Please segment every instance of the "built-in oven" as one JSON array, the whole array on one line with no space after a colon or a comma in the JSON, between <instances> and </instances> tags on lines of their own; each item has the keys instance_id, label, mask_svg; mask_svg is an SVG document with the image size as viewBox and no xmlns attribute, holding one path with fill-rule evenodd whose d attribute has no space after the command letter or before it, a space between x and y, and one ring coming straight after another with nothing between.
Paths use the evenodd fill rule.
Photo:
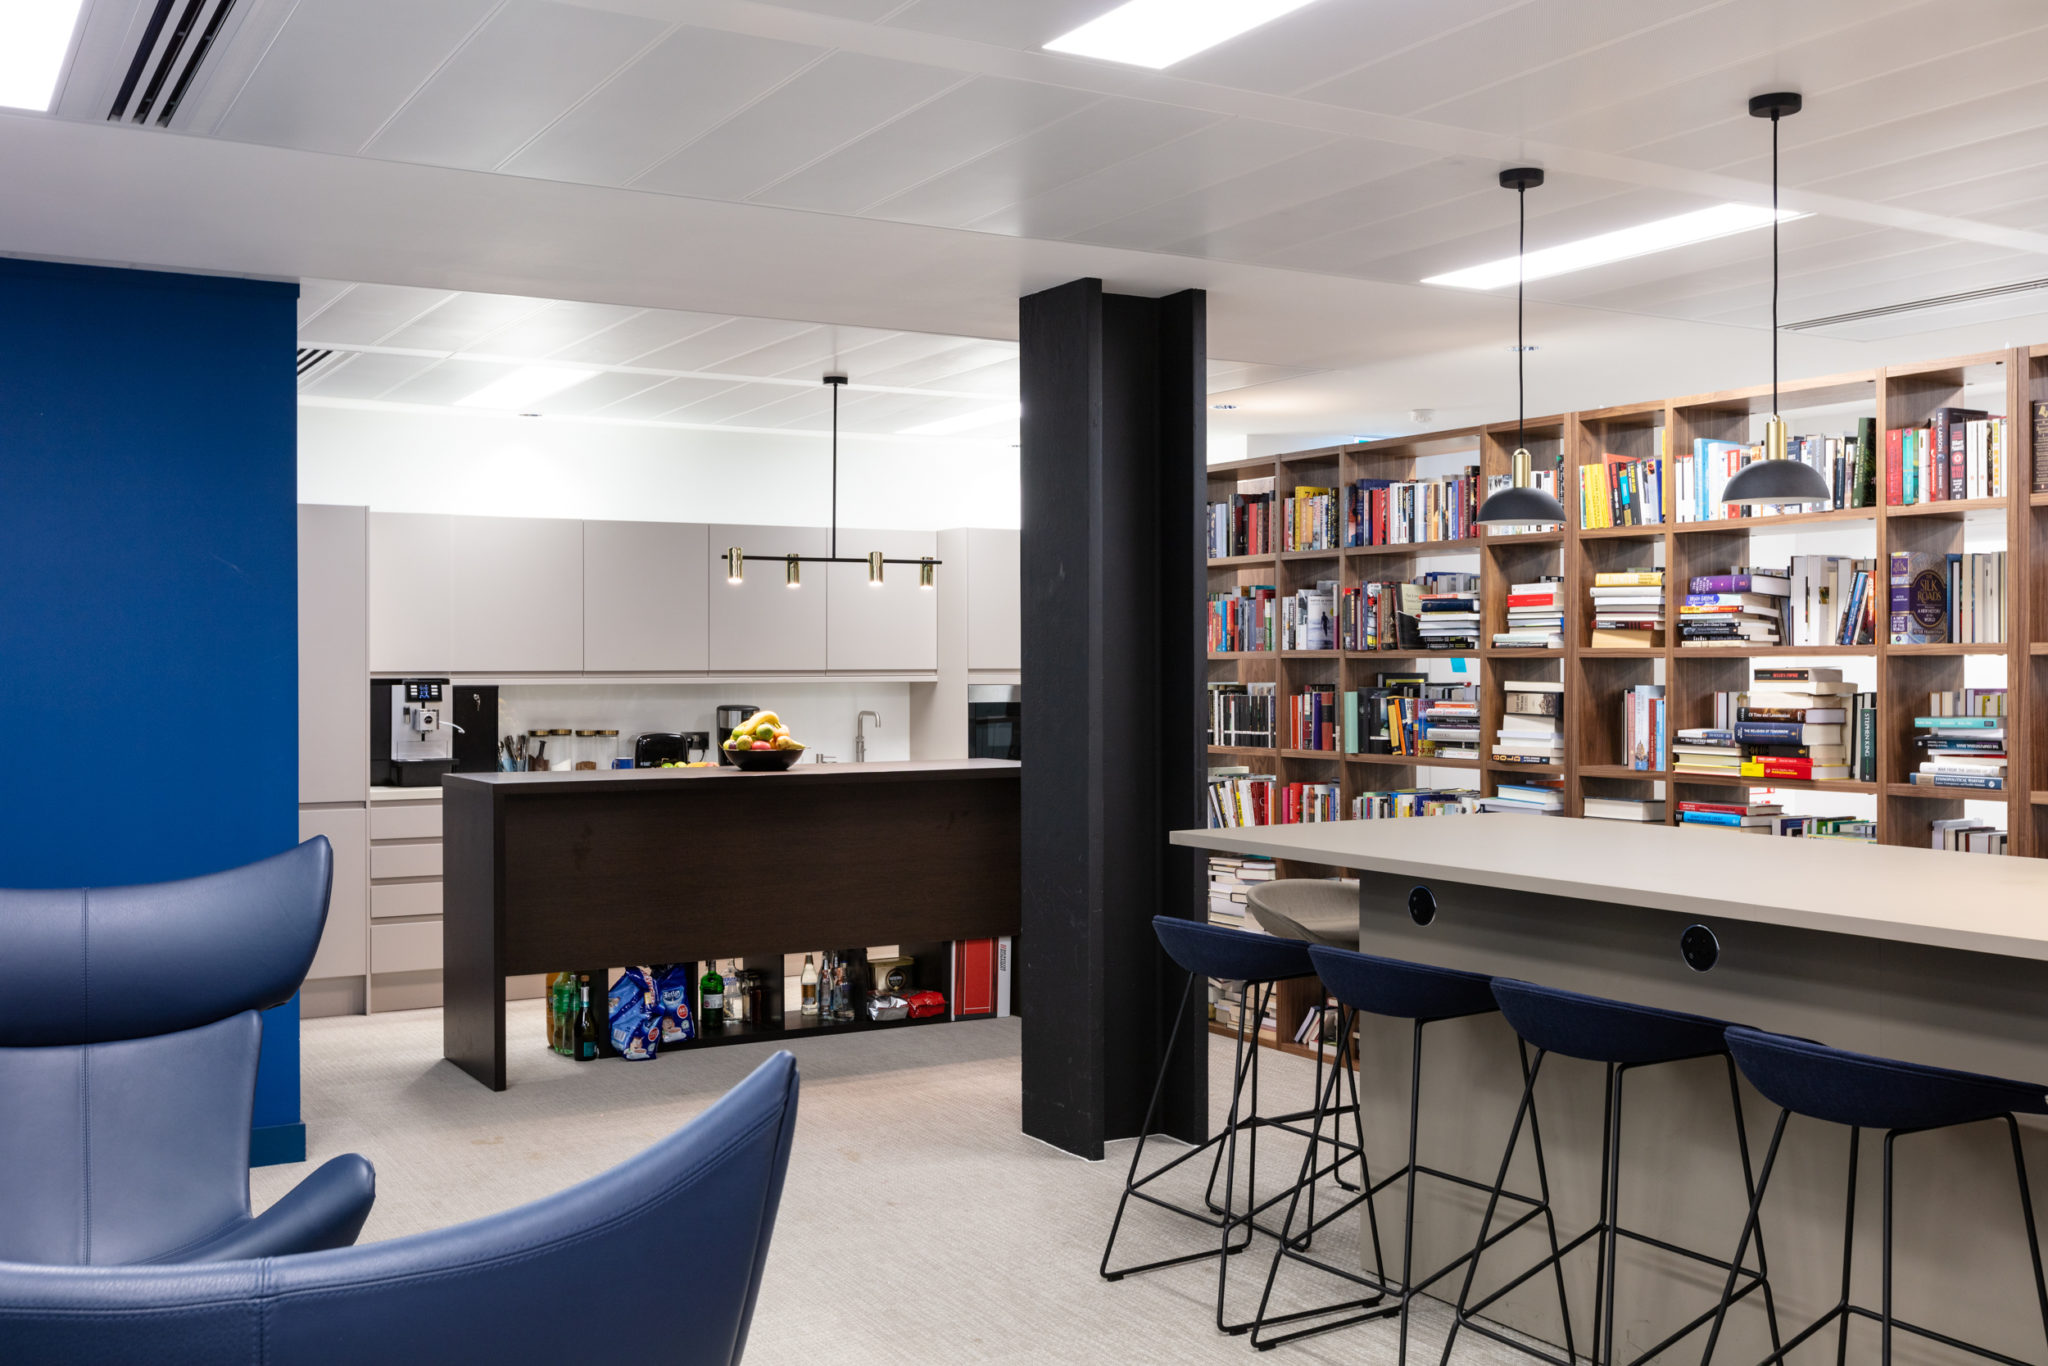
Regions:
<instances>
[{"instance_id":1,"label":"built-in oven","mask_svg":"<svg viewBox=\"0 0 2048 1366\"><path fill-rule=\"evenodd\" d=\"M1008 685L969 685L968 690L969 738L969 758L1021 760L1021 713L1020 688Z\"/></svg>"}]
</instances>

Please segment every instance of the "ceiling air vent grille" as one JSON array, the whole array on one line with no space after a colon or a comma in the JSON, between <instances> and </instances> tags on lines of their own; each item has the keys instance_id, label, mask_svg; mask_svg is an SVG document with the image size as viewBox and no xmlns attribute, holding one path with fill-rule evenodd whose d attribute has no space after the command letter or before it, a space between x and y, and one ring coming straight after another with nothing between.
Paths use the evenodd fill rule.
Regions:
<instances>
[{"instance_id":1,"label":"ceiling air vent grille","mask_svg":"<svg viewBox=\"0 0 2048 1366\"><path fill-rule=\"evenodd\" d=\"M2048 288L2048 278L2033 279L1880 306L1786 324L1783 330L1794 331L1811 330L1870 320L1905 313L1984 301Z\"/></svg>"},{"instance_id":2,"label":"ceiling air vent grille","mask_svg":"<svg viewBox=\"0 0 2048 1366\"><path fill-rule=\"evenodd\" d=\"M108 115L110 121L168 126L219 35L237 0L156 0Z\"/></svg>"},{"instance_id":3,"label":"ceiling air vent grille","mask_svg":"<svg viewBox=\"0 0 2048 1366\"><path fill-rule=\"evenodd\" d=\"M300 380L305 380L337 355L333 349L306 348L297 348L296 376Z\"/></svg>"}]
</instances>

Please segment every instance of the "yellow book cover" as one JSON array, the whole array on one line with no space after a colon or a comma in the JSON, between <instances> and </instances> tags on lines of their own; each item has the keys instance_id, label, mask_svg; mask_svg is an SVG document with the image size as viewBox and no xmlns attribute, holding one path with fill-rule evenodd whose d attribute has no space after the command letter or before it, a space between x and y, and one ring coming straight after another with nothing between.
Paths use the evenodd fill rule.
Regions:
<instances>
[{"instance_id":1,"label":"yellow book cover","mask_svg":"<svg viewBox=\"0 0 2048 1366\"><path fill-rule=\"evenodd\" d=\"M1328 487L1296 486L1294 493L1293 524L1294 530L1293 549L1307 549L1311 540L1314 522L1314 506L1310 499L1330 495L1333 491Z\"/></svg>"},{"instance_id":2,"label":"yellow book cover","mask_svg":"<svg viewBox=\"0 0 2048 1366\"><path fill-rule=\"evenodd\" d=\"M1593 586L1601 587L1644 586L1661 586L1663 582L1663 571L1656 569L1596 573Z\"/></svg>"}]
</instances>

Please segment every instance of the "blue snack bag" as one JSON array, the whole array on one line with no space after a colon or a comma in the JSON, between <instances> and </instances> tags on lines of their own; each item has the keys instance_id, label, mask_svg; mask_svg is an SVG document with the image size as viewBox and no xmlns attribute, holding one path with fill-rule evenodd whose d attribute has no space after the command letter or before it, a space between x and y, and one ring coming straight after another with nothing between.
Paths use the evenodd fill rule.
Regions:
<instances>
[{"instance_id":1,"label":"blue snack bag","mask_svg":"<svg viewBox=\"0 0 2048 1366\"><path fill-rule=\"evenodd\" d=\"M620 1056L629 1060L646 1060L656 1056L659 1043L660 1027L652 983L647 968L628 967L611 987L609 994L609 1020L612 1045Z\"/></svg>"},{"instance_id":2,"label":"blue snack bag","mask_svg":"<svg viewBox=\"0 0 2048 1366\"><path fill-rule=\"evenodd\" d=\"M658 965L653 969L655 1001L659 1020L659 1038L661 1043L674 1044L694 1038L696 1031L689 1001L693 970L692 963Z\"/></svg>"}]
</instances>

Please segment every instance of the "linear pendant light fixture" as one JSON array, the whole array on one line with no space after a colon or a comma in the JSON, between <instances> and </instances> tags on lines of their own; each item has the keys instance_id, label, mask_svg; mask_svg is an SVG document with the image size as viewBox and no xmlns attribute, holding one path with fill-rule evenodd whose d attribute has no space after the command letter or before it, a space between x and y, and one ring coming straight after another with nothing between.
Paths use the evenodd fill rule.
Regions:
<instances>
[{"instance_id":1,"label":"linear pendant light fixture","mask_svg":"<svg viewBox=\"0 0 2048 1366\"><path fill-rule=\"evenodd\" d=\"M1751 116L1770 119L1772 132L1772 281L1771 330L1772 412L1765 429L1764 458L1747 465L1730 478L1721 495L1723 502L1749 506L1832 502L1832 489L1820 471L1802 461L1789 460L1787 426L1779 412L1779 316L1779 249L1776 219L1779 189L1779 121L1801 110L1803 97L1793 92L1778 92L1752 97L1748 108Z\"/></svg>"},{"instance_id":2,"label":"linear pendant light fixture","mask_svg":"<svg viewBox=\"0 0 2048 1366\"><path fill-rule=\"evenodd\" d=\"M1524 367L1527 348L1524 343L1524 284L1518 277L1516 354L1518 402L1517 419L1517 445L1511 457L1511 485L1487 497L1479 508L1476 520L1480 525L1520 525L1564 522L1565 514L1560 502L1551 494L1534 486L1533 458L1526 446L1524 429L1526 401ZM1516 190L1518 197L1518 261L1526 241L1526 190L1542 185L1545 173L1539 168L1521 167L1502 171L1499 178L1502 187Z\"/></svg>"},{"instance_id":3,"label":"linear pendant light fixture","mask_svg":"<svg viewBox=\"0 0 2048 1366\"><path fill-rule=\"evenodd\" d=\"M802 563L857 564L867 567L869 586L882 587L885 564L919 566L919 588L927 590L934 588L934 567L943 562L933 557L910 559L887 558L878 550L863 556L837 556L838 394L848 381L845 375L829 374L822 378L832 394L831 464L831 519L830 552L826 557L789 553L777 555L745 554L740 546L729 547L725 553L728 584L738 585L744 581L744 563L748 561L781 561L785 570L785 586L790 589L800 589Z\"/></svg>"}]
</instances>

